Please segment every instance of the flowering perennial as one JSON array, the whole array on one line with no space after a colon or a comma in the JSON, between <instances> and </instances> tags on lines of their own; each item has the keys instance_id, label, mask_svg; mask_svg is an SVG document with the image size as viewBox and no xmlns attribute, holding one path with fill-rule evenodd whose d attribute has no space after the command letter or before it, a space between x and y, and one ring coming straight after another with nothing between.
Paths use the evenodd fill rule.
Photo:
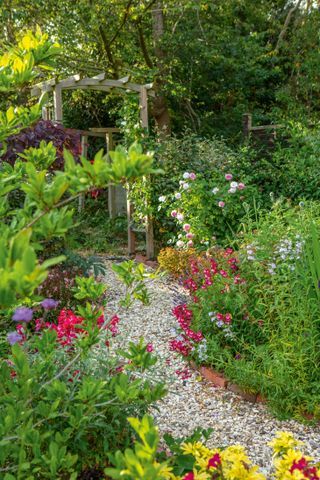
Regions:
<instances>
[{"instance_id":1,"label":"flowering perennial","mask_svg":"<svg viewBox=\"0 0 320 480\"><path fill-rule=\"evenodd\" d=\"M200 442L190 442L181 444L182 454L194 457L194 463L192 471L186 473L182 476L175 476L170 472L166 478L174 480L266 480L266 476L259 471L259 467L255 466L248 457L243 447L239 445L230 446L224 449L209 449ZM289 432L278 432L276 437L269 445L273 447L275 472L274 480L320 480L320 464L313 461L312 458L305 456L297 447L303 444L295 439Z\"/></svg>"}]
</instances>

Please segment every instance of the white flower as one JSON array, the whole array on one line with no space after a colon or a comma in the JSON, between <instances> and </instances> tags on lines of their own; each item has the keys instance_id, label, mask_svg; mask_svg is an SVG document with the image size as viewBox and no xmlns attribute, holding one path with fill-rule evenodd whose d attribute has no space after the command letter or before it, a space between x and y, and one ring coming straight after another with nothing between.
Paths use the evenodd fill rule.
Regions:
<instances>
[{"instance_id":1,"label":"white flower","mask_svg":"<svg viewBox=\"0 0 320 480\"><path fill-rule=\"evenodd\" d=\"M160 196L159 199L160 202L165 202L166 201L166 197L164 196Z\"/></svg>"},{"instance_id":2,"label":"white flower","mask_svg":"<svg viewBox=\"0 0 320 480\"><path fill-rule=\"evenodd\" d=\"M238 186L238 182L237 182L234 181L230 183L230 187L233 189L236 189Z\"/></svg>"},{"instance_id":3,"label":"white flower","mask_svg":"<svg viewBox=\"0 0 320 480\"><path fill-rule=\"evenodd\" d=\"M177 218L179 221L183 221L184 217L185 216L181 213L179 213L177 214Z\"/></svg>"},{"instance_id":4,"label":"white flower","mask_svg":"<svg viewBox=\"0 0 320 480\"><path fill-rule=\"evenodd\" d=\"M181 240L179 240L176 242L176 246L179 248L183 247L184 246L184 242Z\"/></svg>"},{"instance_id":5,"label":"white flower","mask_svg":"<svg viewBox=\"0 0 320 480\"><path fill-rule=\"evenodd\" d=\"M189 179L190 178L190 174L187 172L186 171L183 175L184 180L185 179Z\"/></svg>"},{"instance_id":6,"label":"white flower","mask_svg":"<svg viewBox=\"0 0 320 480\"><path fill-rule=\"evenodd\" d=\"M236 193L236 188L230 188L228 191L228 193L233 193L231 194Z\"/></svg>"},{"instance_id":7,"label":"white flower","mask_svg":"<svg viewBox=\"0 0 320 480\"><path fill-rule=\"evenodd\" d=\"M183 183L182 187L183 187L184 190L187 190L189 188L189 184L187 183Z\"/></svg>"},{"instance_id":8,"label":"white flower","mask_svg":"<svg viewBox=\"0 0 320 480\"><path fill-rule=\"evenodd\" d=\"M219 188L218 187L214 187L216 188L213 188L212 192L215 196L219 191Z\"/></svg>"},{"instance_id":9,"label":"white flower","mask_svg":"<svg viewBox=\"0 0 320 480\"><path fill-rule=\"evenodd\" d=\"M180 192L176 192L178 193L174 193L176 194L174 195L177 200L181 199L181 193Z\"/></svg>"}]
</instances>

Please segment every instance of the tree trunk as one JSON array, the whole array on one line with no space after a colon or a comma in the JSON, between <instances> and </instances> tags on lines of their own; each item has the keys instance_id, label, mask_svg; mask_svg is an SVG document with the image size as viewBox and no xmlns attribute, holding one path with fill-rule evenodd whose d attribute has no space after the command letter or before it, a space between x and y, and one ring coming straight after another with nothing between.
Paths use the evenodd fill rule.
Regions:
<instances>
[{"instance_id":1,"label":"tree trunk","mask_svg":"<svg viewBox=\"0 0 320 480\"><path fill-rule=\"evenodd\" d=\"M152 13L153 34L154 50L156 58L156 65L158 69L158 73L154 80L154 89L156 93L156 97L154 98L152 112L154 118L160 135L165 136L170 134L170 116L166 98L163 93L163 88L165 83L166 69L165 61L166 59L166 53L163 48L162 43L164 32L164 25L163 0L157 0Z\"/></svg>"}]
</instances>

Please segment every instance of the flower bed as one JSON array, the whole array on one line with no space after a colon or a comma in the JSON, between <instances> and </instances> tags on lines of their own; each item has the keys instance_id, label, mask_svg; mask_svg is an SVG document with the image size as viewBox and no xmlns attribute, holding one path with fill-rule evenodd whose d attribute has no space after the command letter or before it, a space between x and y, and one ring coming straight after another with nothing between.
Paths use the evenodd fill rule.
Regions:
<instances>
[{"instance_id":1,"label":"flower bed","mask_svg":"<svg viewBox=\"0 0 320 480\"><path fill-rule=\"evenodd\" d=\"M317 370L319 366L318 348L319 344L317 299L318 287L314 259L317 255L315 235L311 236L312 222L306 211L303 218L299 218L288 228L283 219L269 217L259 230L245 238L235 252L232 248L221 249L215 248L206 255L191 256L182 276L181 281L190 294L190 301L174 308L173 313L178 322L177 336L170 344L170 349L179 353L203 366L208 366L223 374L234 390L243 390L254 398L258 395L267 399L270 407L280 415L314 416L319 419L320 396L317 385ZM291 223L294 211L285 214L287 223L289 214Z\"/></svg>"}]
</instances>

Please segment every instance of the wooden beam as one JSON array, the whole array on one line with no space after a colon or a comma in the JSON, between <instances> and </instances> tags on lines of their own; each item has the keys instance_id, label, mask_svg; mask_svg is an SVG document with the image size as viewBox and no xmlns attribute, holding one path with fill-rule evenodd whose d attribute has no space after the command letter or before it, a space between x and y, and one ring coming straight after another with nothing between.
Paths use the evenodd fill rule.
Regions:
<instances>
[{"instance_id":1,"label":"wooden beam","mask_svg":"<svg viewBox=\"0 0 320 480\"><path fill-rule=\"evenodd\" d=\"M155 96L155 93L152 89L152 84L141 85L129 81L129 76L118 80L110 79L105 79L105 73L103 73L92 77L87 77L81 78L79 74L71 76L58 82L55 78L34 85L31 91L31 96L39 96L42 91L52 91L56 87L69 89L82 88L101 90L105 91L111 88L117 88L140 93L142 87L147 90L149 96Z\"/></svg>"},{"instance_id":2,"label":"wooden beam","mask_svg":"<svg viewBox=\"0 0 320 480\"><path fill-rule=\"evenodd\" d=\"M119 133L120 131L120 129L115 127L107 127L103 128L97 127L99 128L90 128L89 130L93 132L104 133Z\"/></svg>"}]
</instances>

